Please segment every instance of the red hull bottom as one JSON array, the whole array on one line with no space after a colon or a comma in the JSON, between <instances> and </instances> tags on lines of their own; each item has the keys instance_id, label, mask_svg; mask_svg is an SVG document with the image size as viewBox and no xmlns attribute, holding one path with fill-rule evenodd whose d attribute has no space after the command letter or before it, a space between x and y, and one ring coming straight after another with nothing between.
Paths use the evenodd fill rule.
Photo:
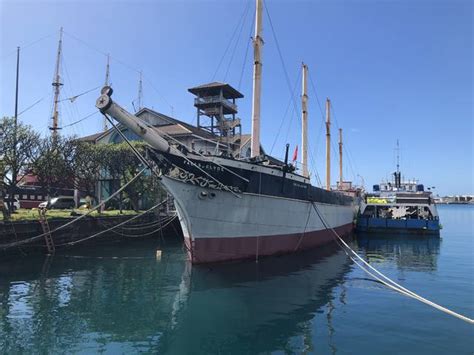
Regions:
<instances>
[{"instance_id":1,"label":"red hull bottom","mask_svg":"<svg viewBox=\"0 0 474 355\"><path fill-rule=\"evenodd\" d=\"M255 259L261 256L266 256L292 253L301 250L313 248L333 242L336 237L332 230L322 230L303 233L283 235L248 237L203 238L196 238L190 250L189 240L185 240L193 264L218 262L245 259ZM353 223L345 224L334 229L341 237L346 236L353 231Z\"/></svg>"}]
</instances>

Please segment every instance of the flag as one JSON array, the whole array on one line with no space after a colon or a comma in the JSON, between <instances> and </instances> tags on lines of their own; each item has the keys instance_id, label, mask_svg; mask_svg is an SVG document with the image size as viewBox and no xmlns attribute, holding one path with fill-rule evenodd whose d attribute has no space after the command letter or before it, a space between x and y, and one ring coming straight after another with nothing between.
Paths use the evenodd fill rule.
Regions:
<instances>
[{"instance_id":1,"label":"flag","mask_svg":"<svg viewBox=\"0 0 474 355\"><path fill-rule=\"evenodd\" d=\"M298 144L295 148L295 151L294 152L292 161L295 162L297 161L298 153Z\"/></svg>"}]
</instances>

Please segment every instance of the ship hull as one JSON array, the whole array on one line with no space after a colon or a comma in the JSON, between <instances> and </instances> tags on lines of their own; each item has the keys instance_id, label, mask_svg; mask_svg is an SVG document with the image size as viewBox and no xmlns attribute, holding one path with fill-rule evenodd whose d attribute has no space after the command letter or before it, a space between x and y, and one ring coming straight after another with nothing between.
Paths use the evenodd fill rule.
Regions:
<instances>
[{"instance_id":1,"label":"ship hull","mask_svg":"<svg viewBox=\"0 0 474 355\"><path fill-rule=\"evenodd\" d=\"M289 253L320 246L334 241L336 237L334 231L341 236L346 236L353 230L354 206L329 204L272 196L248 193L234 194L227 191L208 189L185 183L163 175L162 183L174 198L184 236L184 240L190 260L196 264L245 259L258 259L259 257ZM326 229L317 212L323 216L324 221L331 227Z\"/></svg>"}]
</instances>

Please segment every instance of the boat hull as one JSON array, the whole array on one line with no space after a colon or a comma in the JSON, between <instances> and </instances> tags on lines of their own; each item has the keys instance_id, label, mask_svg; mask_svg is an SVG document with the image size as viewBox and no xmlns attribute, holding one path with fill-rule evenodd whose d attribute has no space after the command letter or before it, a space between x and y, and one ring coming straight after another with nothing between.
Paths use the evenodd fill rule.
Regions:
<instances>
[{"instance_id":1,"label":"boat hull","mask_svg":"<svg viewBox=\"0 0 474 355\"><path fill-rule=\"evenodd\" d=\"M355 210L354 205L336 205L248 193L235 194L225 191L208 189L182 182L163 175L162 183L174 198L183 233L188 254L193 263L207 263L246 259L257 259L262 256L290 253L331 243L336 238L334 231L343 236L348 235L353 229L353 221ZM317 212L322 215L325 222L329 224L330 229L326 229Z\"/></svg>"},{"instance_id":2,"label":"boat hull","mask_svg":"<svg viewBox=\"0 0 474 355\"><path fill-rule=\"evenodd\" d=\"M422 234L440 234L440 227L439 220L435 219L431 220L417 219L399 219L377 218L369 218L360 216L357 220L357 225L356 227L357 231L371 233L379 233Z\"/></svg>"}]
</instances>

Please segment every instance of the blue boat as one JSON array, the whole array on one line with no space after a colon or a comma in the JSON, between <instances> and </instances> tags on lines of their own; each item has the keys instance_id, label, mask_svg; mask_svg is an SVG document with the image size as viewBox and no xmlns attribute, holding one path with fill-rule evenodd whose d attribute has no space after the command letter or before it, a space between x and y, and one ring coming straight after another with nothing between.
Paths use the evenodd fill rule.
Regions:
<instances>
[{"instance_id":1,"label":"blue boat","mask_svg":"<svg viewBox=\"0 0 474 355\"><path fill-rule=\"evenodd\" d=\"M415 180L402 181L398 163L397 166L397 171L393 173L393 180L381 183L373 186L373 193L365 195L358 214L356 229L360 232L390 233L401 234L439 234L440 228L439 217L436 206L432 197L431 191L424 191L424 185L420 184Z\"/></svg>"}]
</instances>

